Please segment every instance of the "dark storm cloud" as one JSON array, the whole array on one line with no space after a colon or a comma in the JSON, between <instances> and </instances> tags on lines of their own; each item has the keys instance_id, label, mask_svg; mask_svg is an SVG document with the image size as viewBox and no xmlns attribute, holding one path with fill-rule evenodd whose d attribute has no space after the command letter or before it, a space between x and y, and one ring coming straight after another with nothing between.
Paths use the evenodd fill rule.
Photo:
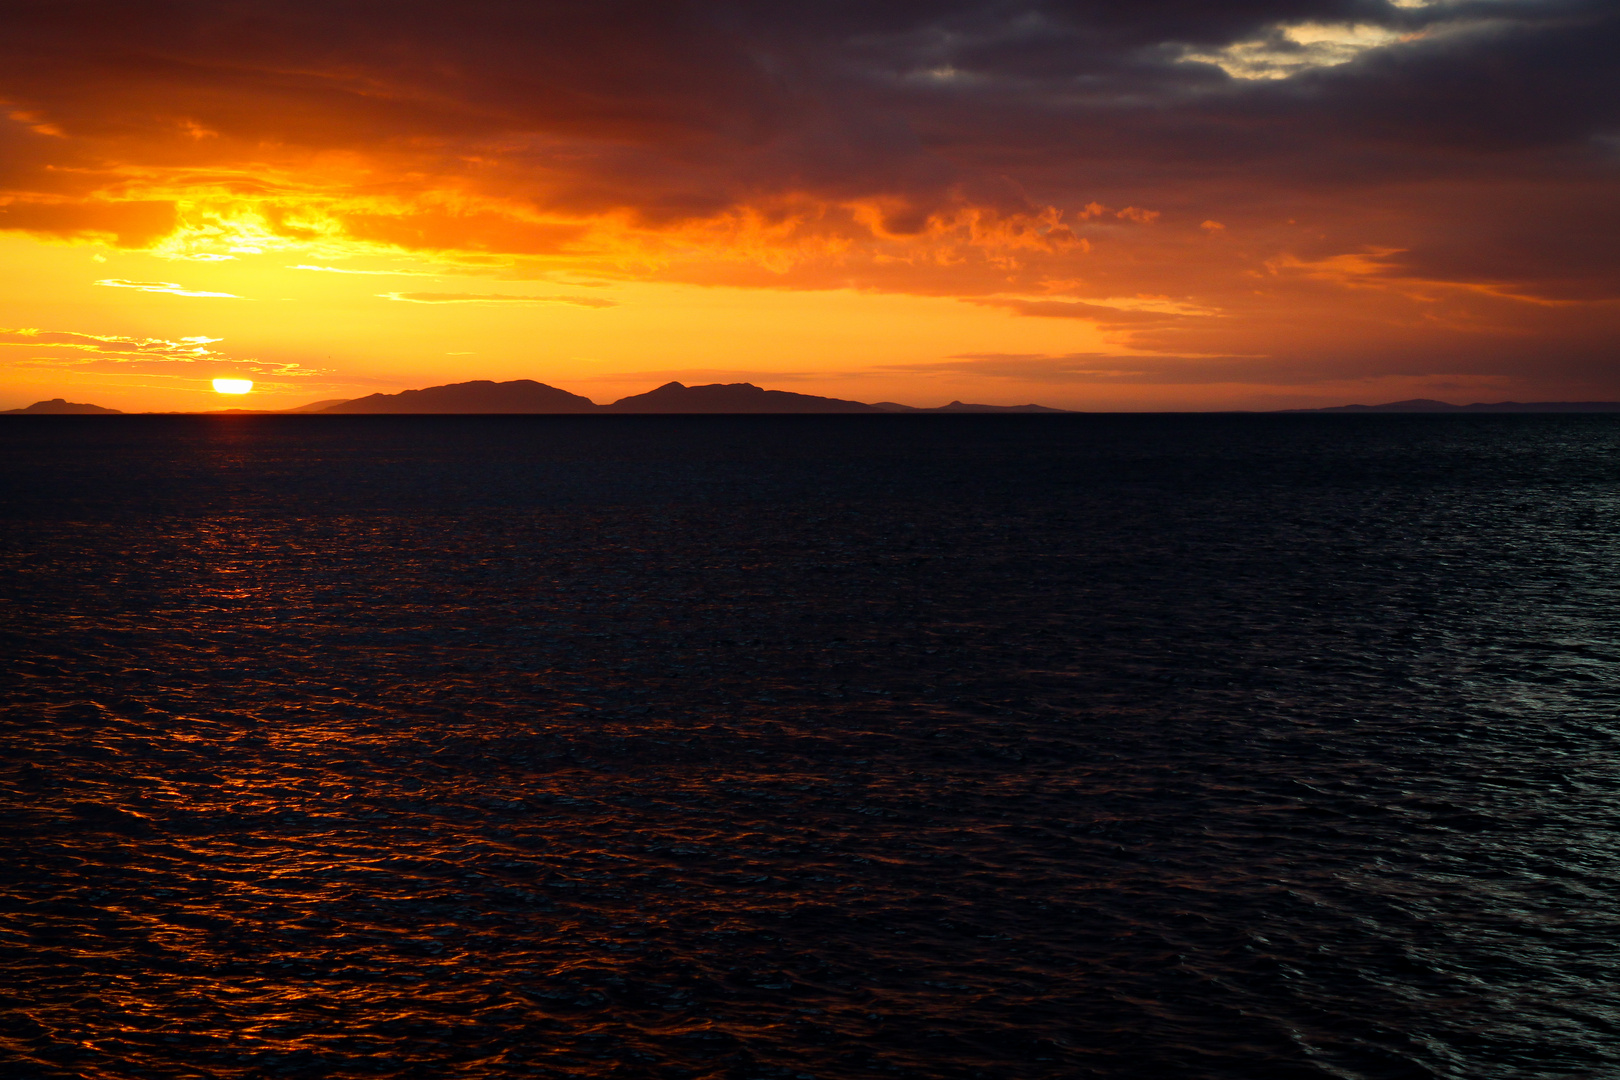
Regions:
<instances>
[{"instance_id":1,"label":"dark storm cloud","mask_svg":"<svg viewBox=\"0 0 1620 1080\"><path fill-rule=\"evenodd\" d=\"M932 142L961 146L986 161L1035 167L1083 165L1108 176L1150 180L1154 167L1181 179L1237 171L1253 178L1256 165L1291 169L1299 181L1359 183L1504 169L1540 171L1543 161L1502 162L1503 152L1559 149L1590 154L1593 138L1620 131L1620 67L1610 59L1620 51L1620 8L1592 3L1449 5L1435 13L1386 8L1372 23L1416 37L1367 51L1349 63L1302 69L1290 79L1232 78L1212 62L1188 62L1199 37L1228 45L1248 40L1261 29L1254 21L1231 18L1218 36L1209 23L1143 19L1129 35L1052 22L1000 42L959 41L930 59L936 70L951 69L956 77L925 86L913 78L897 89ZM1281 18L1293 25L1330 17L1328 5L1297 4Z\"/></svg>"},{"instance_id":2,"label":"dark storm cloud","mask_svg":"<svg viewBox=\"0 0 1620 1080\"><path fill-rule=\"evenodd\" d=\"M73 135L148 135L189 122L224 136L318 147L374 147L392 142L524 135L583 140L598 147L581 169L672 180L722 203L749 188L802 184L843 193L925 191L962 178L964 167L1001 161L1077 165L1119 153L1115 166L1232 166L1356 144L1397 149L1404 161L1373 161L1376 174L1400 174L1457 148L1577 147L1620 128L1620 16L1612 2L1531 0L1402 8L1371 0L1258 0L1247 2L834 4L379 2L106 3L88 0L8 4L0 92L16 106ZM1361 24L1424 37L1282 81L1243 81L1185 57L1276 34L1277 26Z\"/></svg>"}]
</instances>

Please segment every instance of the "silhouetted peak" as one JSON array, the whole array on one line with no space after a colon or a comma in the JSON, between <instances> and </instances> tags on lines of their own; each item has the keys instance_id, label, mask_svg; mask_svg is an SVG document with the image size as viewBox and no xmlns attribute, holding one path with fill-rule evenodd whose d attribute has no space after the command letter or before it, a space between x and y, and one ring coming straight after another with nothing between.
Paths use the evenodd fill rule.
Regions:
<instances>
[{"instance_id":1,"label":"silhouetted peak","mask_svg":"<svg viewBox=\"0 0 1620 1080\"><path fill-rule=\"evenodd\" d=\"M375 394L320 410L325 413L510 414L594 413L599 407L589 399L533 380L520 379L503 382L478 380L389 394Z\"/></svg>"},{"instance_id":2,"label":"silhouetted peak","mask_svg":"<svg viewBox=\"0 0 1620 1080\"><path fill-rule=\"evenodd\" d=\"M25 408L5 410L3 414L18 415L122 415L122 411L86 403L73 403L59 397L51 399L39 401Z\"/></svg>"},{"instance_id":3,"label":"silhouetted peak","mask_svg":"<svg viewBox=\"0 0 1620 1080\"><path fill-rule=\"evenodd\" d=\"M925 411L948 413L1061 413L1070 411L1031 404L1004 406L961 402L960 400L954 400L949 404Z\"/></svg>"},{"instance_id":4,"label":"silhouetted peak","mask_svg":"<svg viewBox=\"0 0 1620 1080\"><path fill-rule=\"evenodd\" d=\"M1036 405L1006 406L965 403L957 400L941 407L921 408L887 401L877 404L764 388L749 382L719 383L691 386L672 380L654 389L601 406L583 396L529 379L502 381L480 379L392 393L376 393L352 400L328 399L289 409L233 409L207 410L212 413L393 414L581 414L600 413L747 414L843 414L999 412L1066 412ZM119 410L55 398L20 409L5 410L10 414L120 414Z\"/></svg>"},{"instance_id":5,"label":"silhouetted peak","mask_svg":"<svg viewBox=\"0 0 1620 1080\"><path fill-rule=\"evenodd\" d=\"M605 407L609 411L623 413L753 414L760 413L877 413L885 410L859 402L774 390L767 390L750 383L712 384L688 387L678 382L672 382L646 393L623 398Z\"/></svg>"}]
</instances>

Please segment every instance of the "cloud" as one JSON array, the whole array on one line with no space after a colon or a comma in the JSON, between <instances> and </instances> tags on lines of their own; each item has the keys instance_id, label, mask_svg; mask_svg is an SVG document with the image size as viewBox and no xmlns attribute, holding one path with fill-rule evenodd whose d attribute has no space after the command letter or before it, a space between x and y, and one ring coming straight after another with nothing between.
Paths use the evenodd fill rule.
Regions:
<instances>
[{"instance_id":1,"label":"cloud","mask_svg":"<svg viewBox=\"0 0 1620 1080\"><path fill-rule=\"evenodd\" d=\"M176 283L131 281L122 279L105 279L94 282L99 286L130 289L148 293L161 293L187 297L212 298L242 298L230 293L193 290L189 290Z\"/></svg>"},{"instance_id":2,"label":"cloud","mask_svg":"<svg viewBox=\"0 0 1620 1080\"><path fill-rule=\"evenodd\" d=\"M1303 23L1273 26L1264 36L1252 40L1229 43L1218 49L1203 51L1191 49L1183 55L1182 62L1212 63L1234 78L1248 80L1284 79L1315 68L1334 67L1349 63L1365 52L1401 41L1403 36L1396 28L1374 24L1341 22L1337 23Z\"/></svg>"},{"instance_id":3,"label":"cloud","mask_svg":"<svg viewBox=\"0 0 1620 1080\"><path fill-rule=\"evenodd\" d=\"M1435 3L1328 0L1105 4L1052 0L941 0L935 3L741 5L710 0L608 0L604 3L256 0L143 4L63 0L8 10L0 64L0 229L202 259L287 251L283 262L339 273L345 258L418 256L511 277L554 274L791 289L853 289L957 297L1041 318L1089 319L1137 347L1188 356L1227 354L1337 358L1359 340L1367 368L1425 349L1437 367L1491 355L1480 335L1538 335L1516 370L1588 364L1596 343L1619 341L1620 262L1609 239L1620 226L1620 10L1609 0L1502 0ZM387 297L413 303L583 303L582 298L398 292ZM1080 297L1166 295L1187 307L1179 313L1094 305ZM1381 275L1341 274L1344 252L1395 251ZM1508 311L1527 299L1579 306L1556 323Z\"/></svg>"},{"instance_id":4,"label":"cloud","mask_svg":"<svg viewBox=\"0 0 1620 1080\"><path fill-rule=\"evenodd\" d=\"M114 356L142 356L159 355L188 360L214 356L209 346L223 339L204 336L194 336L177 339L141 338L119 335L99 335L68 331L49 331L36 328L0 329L0 345L23 345L33 347L60 348L99 353Z\"/></svg>"},{"instance_id":5,"label":"cloud","mask_svg":"<svg viewBox=\"0 0 1620 1080\"><path fill-rule=\"evenodd\" d=\"M967 375L1014 381L1060 385L1078 383L1123 382L1135 383L1164 381L1168 372L1199 366L1185 357L1137 356L1081 352L1060 355L997 353L961 354L933 362L883 366L877 370L885 374Z\"/></svg>"},{"instance_id":6,"label":"cloud","mask_svg":"<svg viewBox=\"0 0 1620 1080\"><path fill-rule=\"evenodd\" d=\"M967 376L1054 386L1093 384L1165 385L1258 384L1276 386L1317 384L1342 381L1346 373L1337 367L1313 369L1267 357L1243 356L1117 354L1088 352L1061 354L974 353L961 354L930 363L888 366L880 370L885 374L904 373L923 375Z\"/></svg>"},{"instance_id":7,"label":"cloud","mask_svg":"<svg viewBox=\"0 0 1620 1080\"><path fill-rule=\"evenodd\" d=\"M617 302L591 297L560 295L532 295L431 292L392 292L376 295L389 300L423 304L565 304L593 308L605 308L617 306Z\"/></svg>"},{"instance_id":8,"label":"cloud","mask_svg":"<svg viewBox=\"0 0 1620 1080\"><path fill-rule=\"evenodd\" d=\"M1084 319L1103 326L1136 326L1146 324L1164 324L1192 316L1203 315L1208 313L1196 311L1163 310L1155 307L1122 307L1075 300L989 297L985 298L973 298L969 302L983 306L1003 308L1027 316Z\"/></svg>"},{"instance_id":9,"label":"cloud","mask_svg":"<svg viewBox=\"0 0 1620 1080\"><path fill-rule=\"evenodd\" d=\"M296 363L234 357L212 347L224 339L202 335L162 338L26 328L0 328L0 365L53 368L106 372L185 373L187 377L199 377L198 367L215 374L241 373L277 377L301 378L322 374L321 370L308 368ZM12 358L7 347L30 350L34 355Z\"/></svg>"},{"instance_id":10,"label":"cloud","mask_svg":"<svg viewBox=\"0 0 1620 1080\"><path fill-rule=\"evenodd\" d=\"M298 265L287 267L290 269L350 275L381 276L403 276L434 277L441 276L429 272L406 270L373 270L351 269L312 265Z\"/></svg>"},{"instance_id":11,"label":"cloud","mask_svg":"<svg viewBox=\"0 0 1620 1080\"><path fill-rule=\"evenodd\" d=\"M108 243L121 248L143 248L151 246L173 232L180 222L175 202L167 199L115 198L92 194L88 197L62 198L49 191L0 196L0 230L11 230L49 237L71 238ZM0 183L4 183L4 171L0 168Z\"/></svg>"},{"instance_id":12,"label":"cloud","mask_svg":"<svg viewBox=\"0 0 1620 1080\"><path fill-rule=\"evenodd\" d=\"M621 0L588 12L556 1L519 5L472 0L451 12L423 0L329 6L306 0L249 0L223 8L185 0L134 13L108 0L76 0L14 12L0 48L0 95L14 104L3 189L22 193L0 225L80 235L116 227L124 243L139 244L167 226L196 241L231 241L227 204L253 204L268 241L316 236L431 251L586 252L677 237L677 247L753 257L808 248L845 259L974 211L1013 222L1056 208L1075 220L1111 200L1124 220L1187 202L1183 185L1233 169L1268 168L1260 187L1296 184L1309 161L1359 156L1385 179L1496 167L1455 152L1513 144L1574 147L1617 130L1612 56L1620 19L1600 0L1392 7L1360 0L1264 0L1236 5L1136 4L1127 9L1057 2L754 6ZM145 222L97 221L141 206ZM960 248L996 247L983 233Z\"/></svg>"}]
</instances>

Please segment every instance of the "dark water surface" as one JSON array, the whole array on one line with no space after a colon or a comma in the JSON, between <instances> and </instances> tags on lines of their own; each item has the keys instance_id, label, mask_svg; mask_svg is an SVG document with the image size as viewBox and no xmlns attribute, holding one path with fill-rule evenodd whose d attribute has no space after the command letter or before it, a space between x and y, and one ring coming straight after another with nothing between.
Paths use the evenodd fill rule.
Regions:
<instances>
[{"instance_id":1,"label":"dark water surface","mask_svg":"<svg viewBox=\"0 0 1620 1080\"><path fill-rule=\"evenodd\" d=\"M904 1077L1536 1078L1620 1076L1620 417L863 417L19 418L0 423L3 887L0 891L0 1073L7 1077L650 1077L766 1080Z\"/></svg>"}]
</instances>

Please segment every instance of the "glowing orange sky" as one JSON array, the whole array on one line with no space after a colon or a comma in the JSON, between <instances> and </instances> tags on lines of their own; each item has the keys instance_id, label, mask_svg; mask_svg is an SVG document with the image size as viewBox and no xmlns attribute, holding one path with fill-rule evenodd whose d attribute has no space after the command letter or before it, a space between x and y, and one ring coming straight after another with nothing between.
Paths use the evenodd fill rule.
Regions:
<instances>
[{"instance_id":1,"label":"glowing orange sky","mask_svg":"<svg viewBox=\"0 0 1620 1080\"><path fill-rule=\"evenodd\" d=\"M1238 5L1027 3L772 4L769 11L712 3L527 4L57 3L17 4L0 49L0 409L58 396L125 409L279 407L474 378L533 378L605 401L668 381L740 381L869 401L1041 403L1079 408L1269 408L1424 396L1456 400L1620 398L1620 196L1620 19L1609 4L1528 0L1492 4L1262 0ZM222 401L209 387L221 375L255 379L250 399Z\"/></svg>"}]
</instances>

